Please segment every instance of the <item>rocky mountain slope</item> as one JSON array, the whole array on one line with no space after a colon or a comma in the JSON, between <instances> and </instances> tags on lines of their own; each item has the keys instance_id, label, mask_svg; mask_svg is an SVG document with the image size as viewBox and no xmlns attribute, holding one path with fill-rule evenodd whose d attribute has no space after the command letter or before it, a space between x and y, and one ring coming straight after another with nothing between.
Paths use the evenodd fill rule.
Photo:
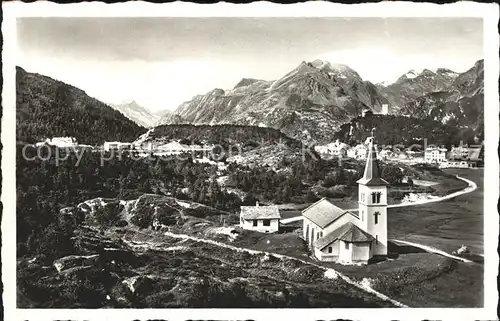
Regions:
<instances>
[{"instance_id":1,"label":"rocky mountain slope","mask_svg":"<svg viewBox=\"0 0 500 321\"><path fill-rule=\"evenodd\" d=\"M397 114L422 118L429 117L434 120L439 121L445 124L459 128L472 130L482 136L484 124L484 60L478 60L474 66L465 72L449 78L447 81L436 81L439 77L427 82L421 81L410 89L409 85L401 92L410 93L403 97L408 99L397 112ZM426 92L418 89L424 87L424 83L429 91ZM386 88L395 89L391 85Z\"/></svg>"},{"instance_id":2,"label":"rocky mountain slope","mask_svg":"<svg viewBox=\"0 0 500 321\"><path fill-rule=\"evenodd\" d=\"M448 69L440 68L433 71L428 69L424 69L421 71L411 70L402 76L395 82L386 86L378 83L378 86L383 96L387 98L392 109L396 111L407 103L415 99L428 93L448 90L448 89L459 75L459 74Z\"/></svg>"},{"instance_id":3,"label":"rocky mountain slope","mask_svg":"<svg viewBox=\"0 0 500 321\"><path fill-rule=\"evenodd\" d=\"M105 141L117 140L122 141L131 141L146 130L128 119L119 112L100 101L87 95L83 90L43 75L28 72L17 66L16 71L16 114L17 118L16 135L18 141L32 143L56 136L74 136L79 143L94 144L101 144Z\"/></svg>"},{"instance_id":4,"label":"rocky mountain slope","mask_svg":"<svg viewBox=\"0 0 500 321\"><path fill-rule=\"evenodd\" d=\"M354 70L344 65L335 65L318 60L309 63L303 62L296 68L276 81L271 81L252 79L243 79L231 90L215 89L203 95L197 95L191 100L182 104L173 114L161 119L159 123L166 124L188 123L193 124L222 124L227 123L271 127L279 130L291 137L305 141L321 141L328 140L341 123L348 121L351 117L360 115L362 110L367 108L377 112L381 110L381 105L388 101L379 92L378 88L370 82L364 81Z\"/></svg>"},{"instance_id":5,"label":"rocky mountain slope","mask_svg":"<svg viewBox=\"0 0 500 321\"><path fill-rule=\"evenodd\" d=\"M136 123L141 126L148 128L156 125L158 121L163 115L159 115L155 113L151 112L147 109L139 105L134 101L129 102L120 104L111 104L111 108L112 107L120 112L128 118Z\"/></svg>"},{"instance_id":6,"label":"rocky mountain slope","mask_svg":"<svg viewBox=\"0 0 500 321\"><path fill-rule=\"evenodd\" d=\"M84 222L77 227L71 240L71 249L67 255L51 260L35 257L18 259L18 299L21 307L53 307L95 308L108 307L149 308L284 307L393 307L393 303L382 299L358 286L354 286L336 273L307 262L290 257L268 254L228 245L239 238L244 231L220 226L220 218L228 215L211 208L195 203L157 195L147 194L129 202L98 198L86 201L76 207L63 209L59 215L63 218L83 217ZM96 219L102 223L103 218L109 219L116 226L107 228L95 223ZM245 231L256 239L262 237L260 233ZM303 246L296 234L294 241ZM287 247L279 242L279 248Z\"/></svg>"}]
</instances>

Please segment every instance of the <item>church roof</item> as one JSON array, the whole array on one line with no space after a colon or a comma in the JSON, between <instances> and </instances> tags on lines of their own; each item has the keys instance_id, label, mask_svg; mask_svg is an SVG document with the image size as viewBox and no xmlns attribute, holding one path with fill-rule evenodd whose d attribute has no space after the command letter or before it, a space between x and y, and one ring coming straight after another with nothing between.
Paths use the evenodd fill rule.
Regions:
<instances>
[{"instance_id":1,"label":"church roof","mask_svg":"<svg viewBox=\"0 0 500 321\"><path fill-rule=\"evenodd\" d=\"M270 206L241 206L240 209L241 210L240 214L241 218L248 220L255 219L279 219L281 218L278 207L274 205Z\"/></svg>"},{"instance_id":2,"label":"church roof","mask_svg":"<svg viewBox=\"0 0 500 321\"><path fill-rule=\"evenodd\" d=\"M357 183L368 186L380 186L389 185L389 183L382 178L381 179L378 163L376 151L374 147L373 140L373 136L370 143L369 142L369 147L367 160L363 177L357 181Z\"/></svg>"},{"instance_id":3,"label":"church roof","mask_svg":"<svg viewBox=\"0 0 500 321\"><path fill-rule=\"evenodd\" d=\"M346 233L342 235L339 239L346 242L353 243L363 243L370 242L374 240L374 237L368 233L357 226L351 223L352 227L348 229Z\"/></svg>"},{"instance_id":4,"label":"church roof","mask_svg":"<svg viewBox=\"0 0 500 321\"><path fill-rule=\"evenodd\" d=\"M322 199L311 205L309 207L302 211L302 215L317 225L321 228L324 228L329 225L342 216L347 213L352 213L342 209L338 207L326 198L322 198Z\"/></svg>"},{"instance_id":5,"label":"church roof","mask_svg":"<svg viewBox=\"0 0 500 321\"><path fill-rule=\"evenodd\" d=\"M349 222L341 226L337 229L315 241L314 247L321 250L336 240L341 240L345 242L352 243L367 243L373 241L374 239L370 234L364 231L352 223Z\"/></svg>"}]
</instances>

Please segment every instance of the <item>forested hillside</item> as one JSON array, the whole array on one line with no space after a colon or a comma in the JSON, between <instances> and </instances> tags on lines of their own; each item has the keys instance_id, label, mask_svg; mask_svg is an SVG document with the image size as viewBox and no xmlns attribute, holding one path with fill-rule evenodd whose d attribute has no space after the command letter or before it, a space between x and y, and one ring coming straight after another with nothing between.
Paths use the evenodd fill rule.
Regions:
<instances>
[{"instance_id":1,"label":"forested hillside","mask_svg":"<svg viewBox=\"0 0 500 321\"><path fill-rule=\"evenodd\" d=\"M461 140L468 143L474 143L474 137L477 133L473 130L468 128L461 129L454 126L445 125L438 121L433 120L429 118L419 118L402 116L386 115L371 115L364 117L358 117L351 120L351 122L342 125L340 130L335 134L335 138L350 144L354 144L358 142L363 142L370 134L374 127L376 131L376 139L378 144L387 145L392 145L401 144L407 147L413 144L423 144L426 138L428 144L444 145L448 147L454 144L459 144Z\"/></svg>"},{"instance_id":2,"label":"forested hillside","mask_svg":"<svg viewBox=\"0 0 500 321\"><path fill-rule=\"evenodd\" d=\"M18 66L16 72L16 111L17 115L16 134L18 141L32 143L56 136L71 136L76 138L78 142L94 145L113 140L124 141L131 141L144 132L145 128L139 126L112 108L98 100L89 96L83 91L75 87L42 75L27 72Z\"/></svg>"},{"instance_id":3,"label":"forested hillside","mask_svg":"<svg viewBox=\"0 0 500 321\"><path fill-rule=\"evenodd\" d=\"M162 125L154 128L154 130L150 131L144 139L147 141L162 141L179 140L184 143L209 144L219 144L225 147L231 145L240 144L244 146L257 146L261 144L276 144L281 143L291 147L300 147L300 142L285 135L278 130L270 128L253 126L231 125L227 124L223 125L192 125L184 124L182 125Z\"/></svg>"}]
</instances>

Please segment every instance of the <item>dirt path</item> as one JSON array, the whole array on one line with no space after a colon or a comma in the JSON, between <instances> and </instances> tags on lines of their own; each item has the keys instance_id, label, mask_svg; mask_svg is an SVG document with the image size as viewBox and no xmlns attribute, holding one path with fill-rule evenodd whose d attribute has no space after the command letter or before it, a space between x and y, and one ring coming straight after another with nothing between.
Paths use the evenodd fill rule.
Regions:
<instances>
[{"instance_id":1,"label":"dirt path","mask_svg":"<svg viewBox=\"0 0 500 321\"><path fill-rule=\"evenodd\" d=\"M429 246L416 243L399 240L392 240L392 241L406 245L408 245L420 248L426 251L426 252L433 253L441 255L457 260L468 263L472 263L473 261L464 258L449 254L448 253L436 248Z\"/></svg>"},{"instance_id":2,"label":"dirt path","mask_svg":"<svg viewBox=\"0 0 500 321\"><path fill-rule=\"evenodd\" d=\"M466 194L471 192L477 189L477 184L474 182L465 178L456 175L456 179L457 178L464 181L468 183L468 186L462 190L443 196L438 198L428 199L410 203L405 203L388 205L387 208L391 208L404 207L419 205L442 201L450 199L460 195ZM298 216L290 218L281 220L280 223L285 224L302 220L302 216ZM358 211L357 207L356 209L348 209L348 211Z\"/></svg>"},{"instance_id":3,"label":"dirt path","mask_svg":"<svg viewBox=\"0 0 500 321\"><path fill-rule=\"evenodd\" d=\"M391 298L377 291L363 283L357 282L345 275L333 269L309 262L285 255L277 254L270 252L247 249L238 247L208 239L205 239L183 234L177 234L169 232L165 232L164 235L170 237L180 239L186 239L209 244L241 252L246 252L253 255L260 254L272 255L273 256L282 259L286 259L298 261L304 264L314 266L325 271L325 276L329 277L334 276L339 277L346 282L366 292L370 293L383 300L388 301L395 305L397 307L409 307L402 303Z\"/></svg>"}]
</instances>

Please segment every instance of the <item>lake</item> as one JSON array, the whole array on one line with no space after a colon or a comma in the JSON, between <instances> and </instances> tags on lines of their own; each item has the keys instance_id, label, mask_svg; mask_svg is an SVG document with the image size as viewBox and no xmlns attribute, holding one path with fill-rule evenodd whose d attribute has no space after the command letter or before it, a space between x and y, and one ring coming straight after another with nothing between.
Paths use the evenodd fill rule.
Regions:
<instances>
[{"instance_id":1,"label":"lake","mask_svg":"<svg viewBox=\"0 0 500 321\"><path fill-rule=\"evenodd\" d=\"M456 250L463 244L475 253L482 254L484 250L483 216L483 183L484 169L446 169L445 172L458 175L475 182L479 187L474 191L448 200L439 202L414 206L388 209L388 228L389 238L403 240L433 246L448 252ZM498 215L495 209L490 215Z\"/></svg>"}]
</instances>

